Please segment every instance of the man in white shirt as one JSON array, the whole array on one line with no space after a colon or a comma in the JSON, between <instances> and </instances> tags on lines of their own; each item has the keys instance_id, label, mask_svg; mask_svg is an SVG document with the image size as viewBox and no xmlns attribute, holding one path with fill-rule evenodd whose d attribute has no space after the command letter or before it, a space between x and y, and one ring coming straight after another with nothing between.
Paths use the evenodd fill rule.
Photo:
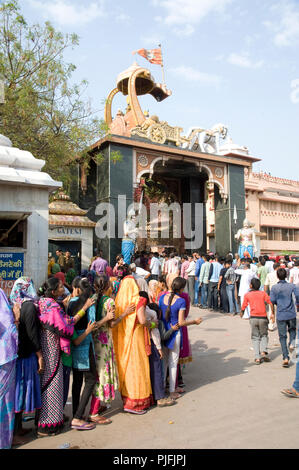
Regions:
<instances>
[{"instance_id":1,"label":"man in white shirt","mask_svg":"<svg viewBox=\"0 0 299 470\"><path fill-rule=\"evenodd\" d=\"M275 261L270 260L268 255L265 255L263 256L266 262L265 264L266 268L267 266L268 272L269 273L274 271L274 266L273 268L274 262Z\"/></svg>"},{"instance_id":2,"label":"man in white shirt","mask_svg":"<svg viewBox=\"0 0 299 470\"><path fill-rule=\"evenodd\" d=\"M196 263L192 256L188 256L189 265L187 269L186 268L187 280L188 292L190 299L191 305L195 306L194 305L195 291L194 286L195 288L195 273Z\"/></svg>"},{"instance_id":3,"label":"man in white shirt","mask_svg":"<svg viewBox=\"0 0 299 470\"><path fill-rule=\"evenodd\" d=\"M250 265L249 263L245 263L243 269L237 269L235 272L236 274L241 275L240 285L239 288L239 292L238 294L241 300L239 304L243 305L244 297L248 291L249 293L251 280L255 277L256 279L257 275L250 269ZM250 317L250 307L248 306L245 310L242 318L245 319L249 319Z\"/></svg>"},{"instance_id":4,"label":"man in white shirt","mask_svg":"<svg viewBox=\"0 0 299 470\"><path fill-rule=\"evenodd\" d=\"M274 271L267 274L266 279L264 285L264 290L269 296L273 286L277 284L279 280L277 276L277 270L280 266L280 264L275 262L273 266L274 270ZM275 324L270 318L272 313L270 308L267 304L266 308L269 321L268 328L270 331L274 331L275 325ZM275 313L275 317L276 315L277 306L275 305L274 305Z\"/></svg>"},{"instance_id":5,"label":"man in white shirt","mask_svg":"<svg viewBox=\"0 0 299 470\"><path fill-rule=\"evenodd\" d=\"M129 266L132 272L133 277L135 278L140 277L146 280L147 279L150 277L151 273L147 271L140 267L136 267L136 264L133 263Z\"/></svg>"},{"instance_id":6,"label":"man in white shirt","mask_svg":"<svg viewBox=\"0 0 299 470\"><path fill-rule=\"evenodd\" d=\"M170 255L170 259L168 260L167 267L167 274L177 274L178 277L180 273L178 262L178 261L175 256L175 252Z\"/></svg>"},{"instance_id":7,"label":"man in white shirt","mask_svg":"<svg viewBox=\"0 0 299 470\"><path fill-rule=\"evenodd\" d=\"M294 284L298 286L299 286L299 260L296 260L294 264L294 266L290 271L290 273L289 282Z\"/></svg>"},{"instance_id":8,"label":"man in white shirt","mask_svg":"<svg viewBox=\"0 0 299 470\"><path fill-rule=\"evenodd\" d=\"M159 277L161 273L161 263L159 259L159 255L158 252L154 252L151 260L150 267L151 275L151 279L158 280Z\"/></svg>"}]
</instances>

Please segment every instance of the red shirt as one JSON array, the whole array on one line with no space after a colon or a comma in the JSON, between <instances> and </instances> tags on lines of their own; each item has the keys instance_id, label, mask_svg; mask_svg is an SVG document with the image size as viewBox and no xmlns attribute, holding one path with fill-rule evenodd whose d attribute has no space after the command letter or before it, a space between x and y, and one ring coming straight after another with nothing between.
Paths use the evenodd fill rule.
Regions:
<instances>
[{"instance_id":1,"label":"red shirt","mask_svg":"<svg viewBox=\"0 0 299 470\"><path fill-rule=\"evenodd\" d=\"M250 317L263 317L261 318L267 317L267 315L265 303L270 304L271 304L270 297L263 291L259 291L261 290L256 291L252 290L245 294L244 299L242 306L242 311L245 310L248 305L250 306Z\"/></svg>"}]
</instances>

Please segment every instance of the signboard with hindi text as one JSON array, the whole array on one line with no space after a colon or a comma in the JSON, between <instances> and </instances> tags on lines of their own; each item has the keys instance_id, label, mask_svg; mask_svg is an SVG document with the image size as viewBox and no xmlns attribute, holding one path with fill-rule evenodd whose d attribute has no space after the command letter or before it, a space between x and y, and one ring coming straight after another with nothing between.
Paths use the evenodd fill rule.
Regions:
<instances>
[{"instance_id":1,"label":"signboard with hindi text","mask_svg":"<svg viewBox=\"0 0 299 470\"><path fill-rule=\"evenodd\" d=\"M12 289L14 282L20 277L24 275L24 253L8 253L0 252L0 288L4 291L7 296L9 295Z\"/></svg>"}]
</instances>

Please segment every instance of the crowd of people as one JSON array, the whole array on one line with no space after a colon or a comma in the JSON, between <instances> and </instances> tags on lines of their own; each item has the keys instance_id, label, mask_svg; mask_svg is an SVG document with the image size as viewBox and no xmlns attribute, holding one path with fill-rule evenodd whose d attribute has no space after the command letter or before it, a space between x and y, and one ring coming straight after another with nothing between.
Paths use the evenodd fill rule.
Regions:
<instances>
[{"instance_id":1,"label":"crowd of people","mask_svg":"<svg viewBox=\"0 0 299 470\"><path fill-rule=\"evenodd\" d=\"M277 325L282 351L284 368L289 366L289 352L295 348L296 330L296 302L299 303L299 261L292 262L288 257L271 261L267 256L251 259L229 254L224 258L211 254L195 253L179 256L175 253L136 253L130 265L126 265L121 254L117 256L113 270L100 252L91 260L89 269L77 275L71 257L57 252L57 258L49 260L48 280L36 290L31 278L21 277L15 282L9 298L0 290L0 449L23 444L29 439L22 425L24 414L35 414L35 426L37 438L59 434L68 420L71 429L83 431L93 430L98 425L108 425L112 421L102 414L111 406L118 390L122 398L124 412L140 415L145 413L153 406L162 407L175 405L185 391L182 366L193 359L188 334L188 327L201 324L202 318L191 320L188 316L191 305L228 315L250 319L252 340L256 364L270 361L268 350L268 330L273 331ZM282 391L286 396L299 396L299 365L293 388ZM69 394L71 373L72 419L67 418L65 408ZM287 331L290 337L287 345Z\"/></svg>"}]
</instances>

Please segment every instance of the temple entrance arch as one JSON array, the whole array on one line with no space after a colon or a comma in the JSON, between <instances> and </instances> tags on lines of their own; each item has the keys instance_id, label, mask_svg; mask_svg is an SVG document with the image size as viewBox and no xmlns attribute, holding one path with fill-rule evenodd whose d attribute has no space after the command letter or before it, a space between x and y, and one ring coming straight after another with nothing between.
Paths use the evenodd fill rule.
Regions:
<instances>
[{"instance_id":1,"label":"temple entrance arch","mask_svg":"<svg viewBox=\"0 0 299 470\"><path fill-rule=\"evenodd\" d=\"M179 253L192 252L192 247L200 252L206 252L207 247L206 243L207 227L206 207L207 197L207 184L212 175L208 168L199 165L195 162L165 158L163 156L153 159L148 169L140 172L138 176L139 182L144 189L144 202L147 208L148 218L150 215L150 204L160 202L168 204L169 208L174 203L179 204L180 208L180 215L179 219L170 214L170 229L169 238L164 239L161 232L168 220L161 220L161 214L159 220L160 231L158 239L154 239L149 236L149 231L146 239L139 240L138 248L149 250L153 247L174 247ZM194 243L191 243L191 239L188 235L188 230L184 225L184 219L189 221L190 229L193 232L197 231L202 233L200 246L196 243L196 237L193 236ZM181 233L179 237L175 236L175 233ZM175 224L181 223L179 229ZM156 219L151 222L157 224ZM197 203L197 212L194 210ZM184 210L189 212L184 214ZM199 205L203 206L199 209Z\"/></svg>"}]
</instances>

